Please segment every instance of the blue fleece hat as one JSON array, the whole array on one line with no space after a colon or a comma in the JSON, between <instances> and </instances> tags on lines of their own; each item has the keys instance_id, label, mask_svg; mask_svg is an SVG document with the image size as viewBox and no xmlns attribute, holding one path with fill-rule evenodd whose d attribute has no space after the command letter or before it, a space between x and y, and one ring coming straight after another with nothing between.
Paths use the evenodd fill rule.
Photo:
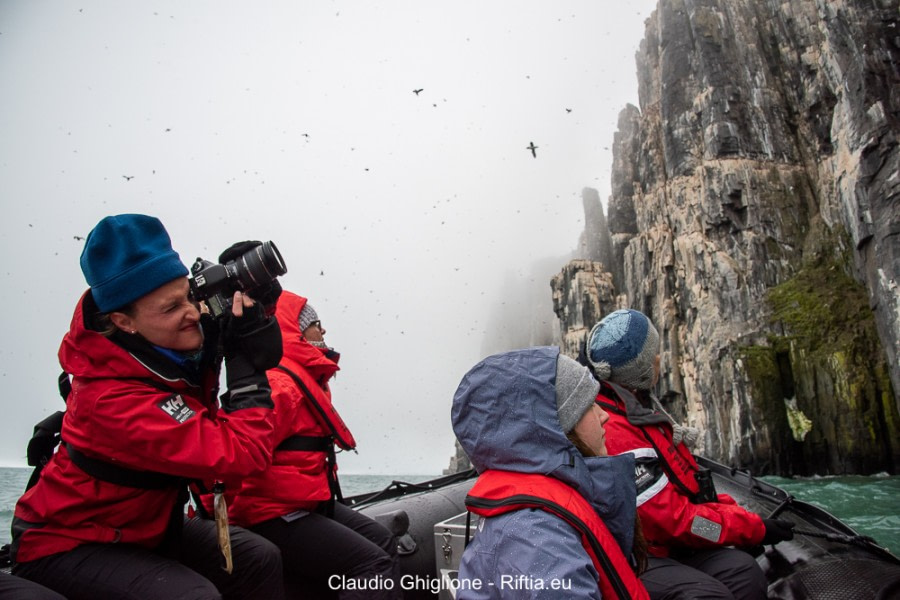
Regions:
<instances>
[{"instance_id":1,"label":"blue fleece hat","mask_svg":"<svg viewBox=\"0 0 900 600\"><path fill-rule=\"evenodd\" d=\"M170 237L160 221L154 217L137 214L125 214L103 218L88 235L80 260L81 267L100 312L109 312L122 307L176 278L187 276L188 270L180 260L179 255L172 249Z\"/></svg>"},{"instance_id":2,"label":"blue fleece hat","mask_svg":"<svg viewBox=\"0 0 900 600\"><path fill-rule=\"evenodd\" d=\"M597 378L610 381L635 390L649 390L653 385L655 356L659 353L660 336L651 322L641 312L629 309L622 309L609 314L594 326L588 336L586 344L586 354Z\"/></svg>"}]
</instances>

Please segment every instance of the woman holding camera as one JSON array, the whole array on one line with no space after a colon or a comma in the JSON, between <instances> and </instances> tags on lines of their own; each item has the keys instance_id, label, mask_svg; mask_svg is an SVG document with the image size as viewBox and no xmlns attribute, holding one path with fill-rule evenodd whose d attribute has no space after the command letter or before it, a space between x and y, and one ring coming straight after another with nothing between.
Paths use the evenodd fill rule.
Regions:
<instances>
[{"instance_id":1,"label":"woman holding camera","mask_svg":"<svg viewBox=\"0 0 900 600\"><path fill-rule=\"evenodd\" d=\"M256 534L231 528L232 573L224 570L215 521L184 517L189 481L223 481L227 487L238 487L243 477L266 468L271 460L272 402L265 371L274 356L264 364L247 354L247 345L269 344L280 335L259 304L237 291L230 318L216 321L202 314L189 295L188 272L171 246L168 234L157 218L132 213L104 218L88 235L80 264L90 287L80 300L59 351L60 364L72 378L61 434L62 444L43 469L38 482L23 495L15 509L12 550L15 574L42 584L73 600L80 598L282 598L282 566L277 548ZM224 349L228 390L217 403L220 348Z\"/></svg>"}]
</instances>

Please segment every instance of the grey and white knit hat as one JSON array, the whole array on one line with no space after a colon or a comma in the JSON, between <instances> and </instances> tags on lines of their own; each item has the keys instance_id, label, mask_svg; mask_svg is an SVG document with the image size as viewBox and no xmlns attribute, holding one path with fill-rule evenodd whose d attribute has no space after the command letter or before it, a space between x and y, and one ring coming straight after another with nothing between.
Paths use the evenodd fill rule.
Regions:
<instances>
[{"instance_id":1,"label":"grey and white knit hat","mask_svg":"<svg viewBox=\"0 0 900 600\"><path fill-rule=\"evenodd\" d=\"M302 309L299 315L298 320L301 333L305 331L312 323L319 320L317 313L313 307L307 302Z\"/></svg>"},{"instance_id":2,"label":"grey and white knit hat","mask_svg":"<svg viewBox=\"0 0 900 600\"><path fill-rule=\"evenodd\" d=\"M648 390L653 386L655 357L659 352L660 339L657 330L645 315L638 311L623 308L608 315L594 326L588 336L585 349L588 361L598 379L611 381L635 390Z\"/></svg>"},{"instance_id":3,"label":"grey and white knit hat","mask_svg":"<svg viewBox=\"0 0 900 600\"><path fill-rule=\"evenodd\" d=\"M560 354L557 359L556 382L555 386L558 411L558 417L564 433L569 433L575 426L581 418L595 402L599 391L599 384L587 368L567 356Z\"/></svg>"}]
</instances>

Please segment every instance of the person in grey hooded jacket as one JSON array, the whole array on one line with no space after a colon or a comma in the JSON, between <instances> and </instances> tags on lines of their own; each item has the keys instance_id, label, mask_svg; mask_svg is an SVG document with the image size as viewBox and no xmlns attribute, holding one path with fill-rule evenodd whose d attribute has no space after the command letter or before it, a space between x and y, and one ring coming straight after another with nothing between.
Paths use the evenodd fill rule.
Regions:
<instances>
[{"instance_id":1,"label":"person in grey hooded jacket","mask_svg":"<svg viewBox=\"0 0 900 600\"><path fill-rule=\"evenodd\" d=\"M480 476L466 499L469 510L482 516L477 532L460 560L458 600L510 598L648 598L633 569L631 560L636 518L636 490L633 477L634 458L630 455L607 457L602 424L609 417L595 402L598 386L588 370L553 347L540 347L497 354L480 362L465 375L455 394L451 416L455 434Z\"/></svg>"}]
</instances>

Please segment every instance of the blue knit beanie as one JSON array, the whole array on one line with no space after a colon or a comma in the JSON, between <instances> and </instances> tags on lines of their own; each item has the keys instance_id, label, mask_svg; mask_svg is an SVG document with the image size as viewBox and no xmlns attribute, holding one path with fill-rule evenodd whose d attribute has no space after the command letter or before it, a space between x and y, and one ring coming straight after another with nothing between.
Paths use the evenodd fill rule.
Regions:
<instances>
[{"instance_id":1,"label":"blue knit beanie","mask_svg":"<svg viewBox=\"0 0 900 600\"><path fill-rule=\"evenodd\" d=\"M649 390L652 386L654 375L654 360L659 351L660 338L657 331L651 322L641 312L629 309L622 309L609 314L592 328L586 343L586 354L597 378L610 381L635 390Z\"/></svg>"},{"instance_id":2,"label":"blue knit beanie","mask_svg":"<svg viewBox=\"0 0 900 600\"><path fill-rule=\"evenodd\" d=\"M103 218L88 235L80 260L81 267L100 312L109 312L122 307L176 278L187 276L188 270L172 248L170 238L162 224L157 218L138 214L125 214Z\"/></svg>"}]
</instances>

